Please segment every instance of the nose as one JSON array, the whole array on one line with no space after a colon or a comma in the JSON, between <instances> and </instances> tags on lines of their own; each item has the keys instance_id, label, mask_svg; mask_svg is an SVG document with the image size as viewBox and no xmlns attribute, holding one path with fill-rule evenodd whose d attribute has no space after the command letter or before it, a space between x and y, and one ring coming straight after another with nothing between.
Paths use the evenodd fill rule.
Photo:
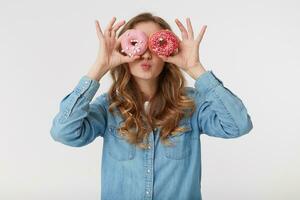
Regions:
<instances>
[{"instance_id":1,"label":"nose","mask_svg":"<svg viewBox=\"0 0 300 200\"><path fill-rule=\"evenodd\" d=\"M147 59L151 59L152 57L151 52L148 47L147 49L143 55L142 54L142 58Z\"/></svg>"}]
</instances>

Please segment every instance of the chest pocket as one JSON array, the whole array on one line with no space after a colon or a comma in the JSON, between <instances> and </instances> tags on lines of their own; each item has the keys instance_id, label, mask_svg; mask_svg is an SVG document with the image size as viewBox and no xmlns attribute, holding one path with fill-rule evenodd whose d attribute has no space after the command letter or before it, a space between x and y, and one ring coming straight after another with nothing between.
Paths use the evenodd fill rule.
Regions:
<instances>
[{"instance_id":1,"label":"chest pocket","mask_svg":"<svg viewBox=\"0 0 300 200\"><path fill-rule=\"evenodd\" d=\"M179 124L180 127L183 127L187 129L184 131L171 136L168 138L170 142L174 144L175 145L169 146L167 146L163 145L164 153L166 158L170 159L177 160L183 159L187 157L191 154L191 145L192 133L192 129L189 121L187 120Z\"/></svg>"},{"instance_id":2,"label":"chest pocket","mask_svg":"<svg viewBox=\"0 0 300 200\"><path fill-rule=\"evenodd\" d=\"M123 161L130 160L134 159L136 151L136 147L133 145L127 142L118 132L117 127L111 125L108 127L107 142L108 150L108 154L114 159L119 161Z\"/></svg>"}]
</instances>

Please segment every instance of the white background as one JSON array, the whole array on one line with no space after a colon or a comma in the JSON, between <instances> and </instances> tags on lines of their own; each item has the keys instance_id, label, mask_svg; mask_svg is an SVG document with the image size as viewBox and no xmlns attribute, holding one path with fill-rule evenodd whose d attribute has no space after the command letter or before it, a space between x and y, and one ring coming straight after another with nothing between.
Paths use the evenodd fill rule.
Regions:
<instances>
[{"instance_id":1,"label":"white background","mask_svg":"<svg viewBox=\"0 0 300 200\"><path fill-rule=\"evenodd\" d=\"M194 1L190 0L178 1L147 0L107 1L60 1L56 0L42 1L7 1L0 0L0 85L1 97L0 182L0 200L17 199L53 199L57 200L74 199L100 199L100 173L102 149L102 138L97 138L92 144L79 148L69 147L56 142L50 137L50 129L53 117L58 111L59 102L75 87L81 77L86 74L96 57L98 42L95 30L94 20L98 19L103 29L113 16L127 20L143 11L149 11L166 19L179 36L179 30L174 21L176 17L184 22L185 17L190 17L196 36L204 23L208 26L200 48L200 59L207 70L213 70L216 76L223 81L224 85L242 99L252 119L254 127L248 135L234 139L213 138L205 135L201 136L202 150L202 192L204 200L280 200L293 200L300 199L299 183L300 179L300 159L299 104L300 100L299 89L300 61L299 56L300 36L300 2L295 0L263 0L241 1L237 0L217 1ZM106 92L111 83L110 75L106 74L100 82L100 87L96 95ZM189 85L193 86L194 80L185 73Z\"/></svg>"}]
</instances>

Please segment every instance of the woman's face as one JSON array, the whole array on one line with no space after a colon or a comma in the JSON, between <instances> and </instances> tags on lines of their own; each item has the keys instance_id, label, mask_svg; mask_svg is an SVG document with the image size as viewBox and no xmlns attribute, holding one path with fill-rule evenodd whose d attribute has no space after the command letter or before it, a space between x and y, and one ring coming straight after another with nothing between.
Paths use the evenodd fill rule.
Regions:
<instances>
[{"instance_id":1,"label":"woman's face","mask_svg":"<svg viewBox=\"0 0 300 200\"><path fill-rule=\"evenodd\" d=\"M155 80L159 75L163 69L164 65L164 61L155 54L151 53L151 52L148 47L144 54L141 55L140 59L135 60L134 62L128 63L130 72L134 77L135 79L150 80ZM151 34L158 31L162 29L159 25L153 22L141 22L137 24L132 28L140 30L146 33L146 34L149 38ZM149 65L149 67L143 67L143 64Z\"/></svg>"}]
</instances>

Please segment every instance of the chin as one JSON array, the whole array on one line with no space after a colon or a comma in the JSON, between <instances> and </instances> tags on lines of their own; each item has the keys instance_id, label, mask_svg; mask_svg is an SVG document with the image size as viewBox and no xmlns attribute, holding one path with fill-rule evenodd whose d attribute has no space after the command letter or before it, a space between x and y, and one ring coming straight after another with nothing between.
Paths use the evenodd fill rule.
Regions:
<instances>
[{"instance_id":1,"label":"chin","mask_svg":"<svg viewBox=\"0 0 300 200\"><path fill-rule=\"evenodd\" d=\"M155 78L151 75L134 75L133 74L134 78L146 80L149 80Z\"/></svg>"},{"instance_id":2,"label":"chin","mask_svg":"<svg viewBox=\"0 0 300 200\"><path fill-rule=\"evenodd\" d=\"M138 79L149 80L156 78L152 73L147 73L149 74L143 73L141 74L132 74L133 77Z\"/></svg>"}]
</instances>

